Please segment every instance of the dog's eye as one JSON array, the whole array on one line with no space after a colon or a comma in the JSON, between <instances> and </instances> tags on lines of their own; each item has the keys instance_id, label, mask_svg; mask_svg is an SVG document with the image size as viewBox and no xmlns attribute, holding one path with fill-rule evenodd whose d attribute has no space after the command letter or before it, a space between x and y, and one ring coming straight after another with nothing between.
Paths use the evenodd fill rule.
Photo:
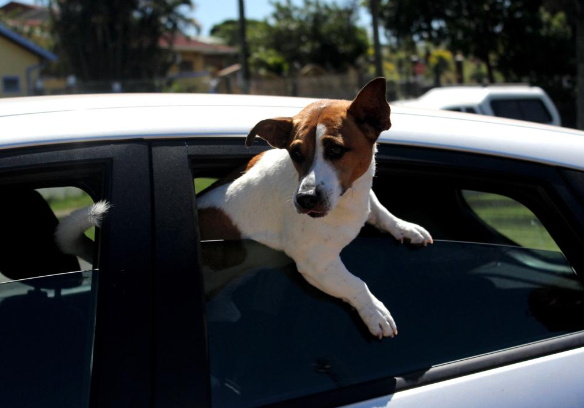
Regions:
<instances>
[{"instance_id":1,"label":"dog's eye","mask_svg":"<svg viewBox=\"0 0 584 408\"><path fill-rule=\"evenodd\" d=\"M303 161L303 157L302 154L299 149L295 149L290 152L291 159L298 163L300 163Z\"/></svg>"},{"instance_id":2,"label":"dog's eye","mask_svg":"<svg viewBox=\"0 0 584 408\"><path fill-rule=\"evenodd\" d=\"M326 154L329 159L337 159L341 158L344 154L345 150L342 146L334 144L333 145L329 145L326 149Z\"/></svg>"}]
</instances>

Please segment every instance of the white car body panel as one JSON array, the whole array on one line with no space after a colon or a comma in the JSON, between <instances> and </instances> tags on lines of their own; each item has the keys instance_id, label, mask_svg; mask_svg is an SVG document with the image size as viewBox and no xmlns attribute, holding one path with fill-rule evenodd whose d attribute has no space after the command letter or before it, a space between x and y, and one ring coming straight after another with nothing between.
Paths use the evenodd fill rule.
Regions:
<instances>
[{"instance_id":1,"label":"white car body panel","mask_svg":"<svg viewBox=\"0 0 584 408\"><path fill-rule=\"evenodd\" d=\"M129 95L19 98L6 99L0 102L0 149L49 144L115 140L181 138L199 136L228 137L245 136L258 121L275 116L292 116L313 100L304 98L266 97L222 95L173 95L127 94ZM584 132L527 122L442 111L433 111L395 107L392 111L392 129L382 134L379 141L385 143L454 150L512 158L584 170Z\"/></svg>"},{"instance_id":2,"label":"white car body panel","mask_svg":"<svg viewBox=\"0 0 584 408\"><path fill-rule=\"evenodd\" d=\"M400 392L390 395L346 406L346 408L408 408L412 407L437 408L517 408L521 407L538 408L571 408L584 406L584 347L564 352L445 381Z\"/></svg>"}]
</instances>

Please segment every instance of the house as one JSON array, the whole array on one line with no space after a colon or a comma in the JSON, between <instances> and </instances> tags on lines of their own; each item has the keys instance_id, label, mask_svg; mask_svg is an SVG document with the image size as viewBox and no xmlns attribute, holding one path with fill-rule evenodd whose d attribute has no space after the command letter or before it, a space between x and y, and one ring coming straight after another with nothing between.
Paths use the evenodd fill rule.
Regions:
<instances>
[{"instance_id":1,"label":"house","mask_svg":"<svg viewBox=\"0 0 584 408\"><path fill-rule=\"evenodd\" d=\"M166 38L160 39L160 46L163 48L172 48L175 55L174 63L169 70L167 76L177 78L198 76L211 74L221 70L233 64L237 59L238 51L233 47L219 43L217 40L210 38L193 38L181 34L177 34L172 42Z\"/></svg>"},{"instance_id":2,"label":"house","mask_svg":"<svg viewBox=\"0 0 584 408\"><path fill-rule=\"evenodd\" d=\"M11 1L0 8L0 14L5 17L9 26L17 25L24 28L28 31L32 31L31 34L42 35L46 35L50 16L49 9L45 7L29 4L22 3L14 1Z\"/></svg>"},{"instance_id":3,"label":"house","mask_svg":"<svg viewBox=\"0 0 584 408\"><path fill-rule=\"evenodd\" d=\"M0 23L0 97L6 97L32 95L35 91L37 82L40 77L40 71L45 64L56 61L57 57L36 44L9 29Z\"/></svg>"}]
</instances>

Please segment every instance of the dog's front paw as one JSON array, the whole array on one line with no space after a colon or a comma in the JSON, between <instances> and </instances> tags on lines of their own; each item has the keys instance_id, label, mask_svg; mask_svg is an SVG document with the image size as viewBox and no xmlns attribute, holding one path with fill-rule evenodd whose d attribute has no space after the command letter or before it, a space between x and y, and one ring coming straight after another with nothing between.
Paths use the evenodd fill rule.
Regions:
<instances>
[{"instance_id":1,"label":"dog's front paw","mask_svg":"<svg viewBox=\"0 0 584 408\"><path fill-rule=\"evenodd\" d=\"M407 241L413 244L422 245L432 244L433 240L429 232L419 225L400 220L396 223L395 227L391 228L389 231L397 240L403 243L405 239Z\"/></svg>"},{"instance_id":2,"label":"dog's front paw","mask_svg":"<svg viewBox=\"0 0 584 408\"><path fill-rule=\"evenodd\" d=\"M369 304L357 310L361 318L368 328L370 332L380 340L384 337L393 337L398 334L397 327L393 318L385 305L374 297Z\"/></svg>"}]
</instances>

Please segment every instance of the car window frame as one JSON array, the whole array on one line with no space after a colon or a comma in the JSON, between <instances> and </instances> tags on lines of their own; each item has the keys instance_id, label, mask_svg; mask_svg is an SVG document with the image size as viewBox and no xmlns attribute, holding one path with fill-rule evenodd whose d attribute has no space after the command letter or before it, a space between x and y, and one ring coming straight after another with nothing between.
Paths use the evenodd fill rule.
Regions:
<instances>
[{"instance_id":1,"label":"car window frame","mask_svg":"<svg viewBox=\"0 0 584 408\"><path fill-rule=\"evenodd\" d=\"M113 203L115 207L104 220L100 231L98 293L96 310L89 407L126 407L131 405L150 406L153 373L152 344L153 323L152 308L152 281L153 269L151 259L142 255L151 253L150 158L148 144L140 143L51 145L0 150L0 182L5 185L26 183L38 186L61 185L74 185L84 189L83 176L93 175L101 178L101 191L94 192ZM126 385L130 377L133 391L129 394ZM136 206L133 200L141 201L144 205ZM142 235L142 240L128 238Z\"/></svg>"},{"instance_id":2,"label":"car window frame","mask_svg":"<svg viewBox=\"0 0 584 408\"><path fill-rule=\"evenodd\" d=\"M377 150L378 172L388 172L394 175L411 174L446 177L464 182L461 187L506 194L530 208L541 220L549 231L550 219L557 224L550 233L577 271L584 271L584 262L580 257L584 244L578 235L584 232L584 211L576 205L575 198L556 167L513 159L439 149L406 146L397 144L381 143ZM435 366L423 373L410 373L402 377L386 378L335 390L268 405L265 407L299 407L307 404L317 406L337 406L365 400L518 362L584 346L584 332L579 332L463 360ZM237 165L270 148L262 141L256 140L250 150L244 146L243 138L225 136L220 138L199 137L174 143L165 142L165 147L174 157L175 168L179 168L179 162L189 166L190 177L186 177L182 168L179 172L183 187L189 191L187 200L193 208L196 234L198 230L193 182L194 175L204 176L210 172L225 168L226 163ZM199 242L195 256L198 279L202 282L202 277ZM197 310L198 318L205 323L204 308ZM168 166L166 170L167 177L175 177ZM210 374L208 364L206 375L209 380ZM205 406L211 407L210 398ZM171 195L164 198L171 201ZM582 281L582 272L578 276Z\"/></svg>"}]
</instances>

